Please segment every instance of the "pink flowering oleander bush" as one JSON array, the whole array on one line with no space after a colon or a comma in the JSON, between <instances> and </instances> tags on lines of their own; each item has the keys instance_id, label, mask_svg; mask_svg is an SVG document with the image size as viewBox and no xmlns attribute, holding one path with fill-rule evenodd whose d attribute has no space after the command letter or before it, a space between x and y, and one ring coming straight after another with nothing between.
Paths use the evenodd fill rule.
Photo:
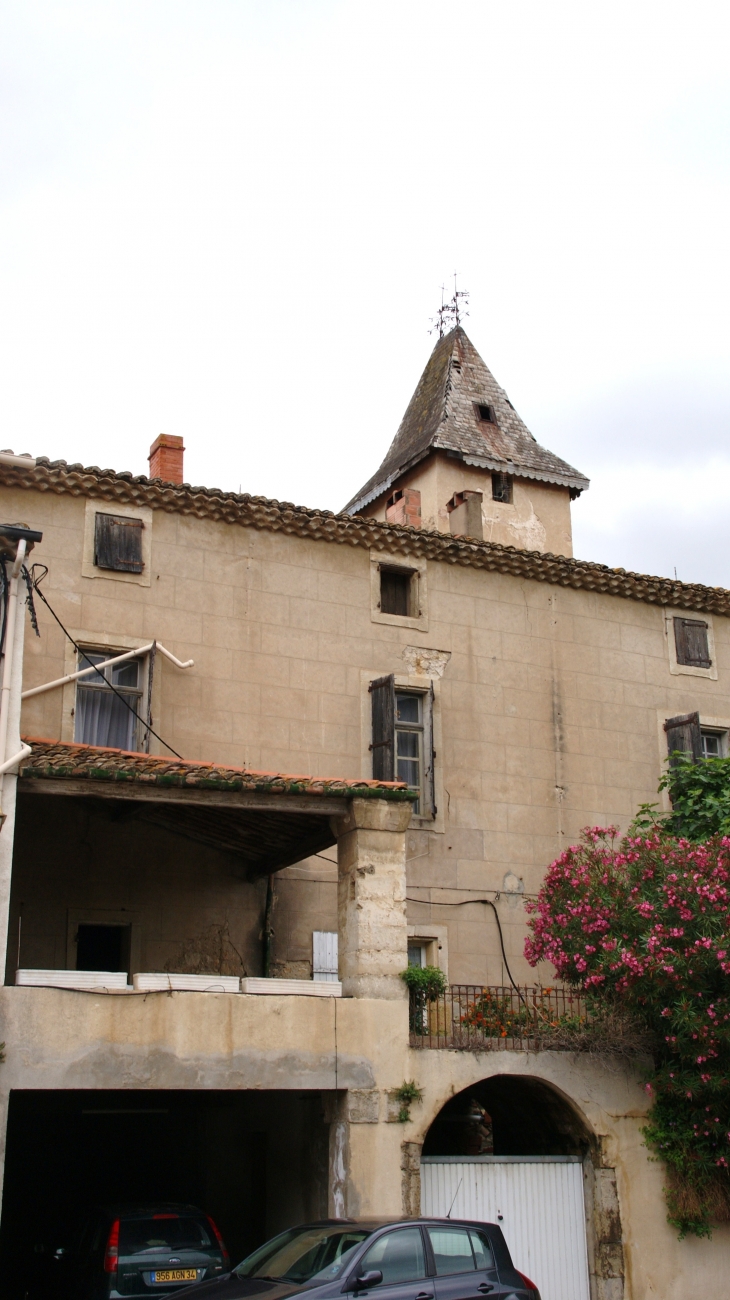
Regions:
<instances>
[{"instance_id":1,"label":"pink flowering oleander bush","mask_svg":"<svg viewBox=\"0 0 730 1300\"><path fill-rule=\"evenodd\" d=\"M617 841L615 828L585 830L581 844L568 848L550 867L537 900L527 903L531 933L524 950L531 965L549 960L560 978L583 991L589 1002L618 1005L634 1014L655 1036L654 1069L646 1088L653 1099L644 1133L647 1146L666 1163L669 1218L681 1234L709 1235L711 1220L730 1219L730 837L718 836L699 844L669 837L662 829Z\"/></svg>"}]
</instances>

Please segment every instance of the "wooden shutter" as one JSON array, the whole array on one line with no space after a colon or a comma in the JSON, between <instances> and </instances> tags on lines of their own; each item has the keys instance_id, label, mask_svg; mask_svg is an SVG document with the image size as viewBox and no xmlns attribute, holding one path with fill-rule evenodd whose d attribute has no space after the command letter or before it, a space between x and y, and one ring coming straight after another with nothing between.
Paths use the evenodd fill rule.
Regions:
<instances>
[{"instance_id":1,"label":"wooden shutter","mask_svg":"<svg viewBox=\"0 0 730 1300\"><path fill-rule=\"evenodd\" d=\"M707 668L713 666L709 655L708 632L708 625L705 621L677 617L673 618L677 661L679 665Z\"/></svg>"},{"instance_id":2,"label":"wooden shutter","mask_svg":"<svg viewBox=\"0 0 730 1300\"><path fill-rule=\"evenodd\" d=\"M101 568L125 572L141 573L144 567L142 557L142 520L97 512L95 520L95 552L94 563Z\"/></svg>"},{"instance_id":3,"label":"wooden shutter","mask_svg":"<svg viewBox=\"0 0 730 1300\"><path fill-rule=\"evenodd\" d=\"M435 817L437 812L435 797L435 751L433 742L434 728L434 691L433 682L431 682L428 695L424 698L424 705L428 712L428 717L425 721L424 734L425 761L424 786L425 799L427 806L425 810Z\"/></svg>"},{"instance_id":4,"label":"wooden shutter","mask_svg":"<svg viewBox=\"0 0 730 1300\"><path fill-rule=\"evenodd\" d=\"M323 932L313 931L313 979L335 982L338 978L338 932Z\"/></svg>"},{"instance_id":5,"label":"wooden shutter","mask_svg":"<svg viewBox=\"0 0 730 1300\"><path fill-rule=\"evenodd\" d=\"M690 754L694 762L700 761L702 754L702 747L699 714L695 713L680 715L665 721L664 728L667 735L668 750L670 757L670 764L677 761L672 759L672 755L677 751Z\"/></svg>"},{"instance_id":6,"label":"wooden shutter","mask_svg":"<svg viewBox=\"0 0 730 1300\"><path fill-rule=\"evenodd\" d=\"M400 616L409 616L410 594L412 575L409 571L381 569L380 574L380 584L381 592L380 607L382 613Z\"/></svg>"},{"instance_id":7,"label":"wooden shutter","mask_svg":"<svg viewBox=\"0 0 730 1300\"><path fill-rule=\"evenodd\" d=\"M372 700L372 731L373 779L380 780L393 781L395 768L394 757L395 743L395 683L394 674L372 681L369 688Z\"/></svg>"}]
</instances>

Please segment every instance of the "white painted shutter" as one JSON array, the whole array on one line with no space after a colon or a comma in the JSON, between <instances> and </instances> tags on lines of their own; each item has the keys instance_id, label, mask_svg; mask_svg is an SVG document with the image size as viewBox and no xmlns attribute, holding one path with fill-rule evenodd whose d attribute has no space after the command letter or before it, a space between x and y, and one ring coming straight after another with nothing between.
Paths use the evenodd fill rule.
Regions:
<instances>
[{"instance_id":1,"label":"white painted shutter","mask_svg":"<svg viewBox=\"0 0 730 1300\"><path fill-rule=\"evenodd\" d=\"M539 1288L542 1300L589 1300L589 1288L582 1162L576 1157L424 1157L421 1164L422 1212L425 1216L444 1217L451 1211L452 1218L498 1223L502 1229L515 1267L525 1273Z\"/></svg>"},{"instance_id":2,"label":"white painted shutter","mask_svg":"<svg viewBox=\"0 0 730 1300\"><path fill-rule=\"evenodd\" d=\"M334 982L338 981L338 932L313 931L313 979Z\"/></svg>"}]
</instances>

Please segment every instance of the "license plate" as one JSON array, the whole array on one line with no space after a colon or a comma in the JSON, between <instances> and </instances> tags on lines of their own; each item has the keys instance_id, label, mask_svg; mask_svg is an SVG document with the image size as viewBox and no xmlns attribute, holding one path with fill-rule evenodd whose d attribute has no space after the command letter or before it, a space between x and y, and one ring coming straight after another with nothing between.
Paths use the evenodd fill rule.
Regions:
<instances>
[{"instance_id":1,"label":"license plate","mask_svg":"<svg viewBox=\"0 0 730 1300\"><path fill-rule=\"evenodd\" d=\"M151 1272L150 1279L152 1283L183 1282L197 1280L197 1269L193 1268L180 1268L178 1269L168 1269Z\"/></svg>"}]
</instances>

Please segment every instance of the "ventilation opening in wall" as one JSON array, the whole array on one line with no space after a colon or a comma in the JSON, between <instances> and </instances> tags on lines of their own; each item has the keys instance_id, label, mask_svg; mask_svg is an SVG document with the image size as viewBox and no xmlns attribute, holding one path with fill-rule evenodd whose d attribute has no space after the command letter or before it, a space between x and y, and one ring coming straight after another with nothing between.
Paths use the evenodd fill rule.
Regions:
<instances>
[{"instance_id":1,"label":"ventilation opening in wall","mask_svg":"<svg viewBox=\"0 0 730 1300\"><path fill-rule=\"evenodd\" d=\"M481 422L496 423L494 409L491 405L485 404L475 404L475 407L478 418Z\"/></svg>"},{"instance_id":2,"label":"ventilation opening in wall","mask_svg":"<svg viewBox=\"0 0 730 1300\"><path fill-rule=\"evenodd\" d=\"M492 476L492 496L493 500L504 503L512 503L512 480L508 475L501 473L494 473Z\"/></svg>"}]
</instances>

